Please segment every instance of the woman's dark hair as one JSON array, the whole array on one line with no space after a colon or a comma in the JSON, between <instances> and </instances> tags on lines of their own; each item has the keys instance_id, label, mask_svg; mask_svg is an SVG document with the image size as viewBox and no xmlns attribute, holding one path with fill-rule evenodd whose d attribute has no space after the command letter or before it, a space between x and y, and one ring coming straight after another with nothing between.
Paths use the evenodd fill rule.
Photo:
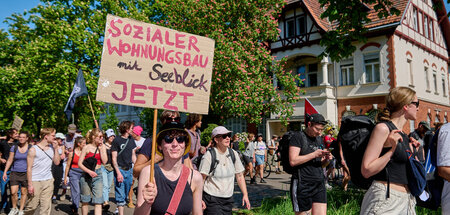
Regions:
<instances>
[{"instance_id":1,"label":"woman's dark hair","mask_svg":"<svg viewBox=\"0 0 450 215\"><path fill-rule=\"evenodd\" d=\"M175 116L176 117L180 117L180 113L177 111L168 110L164 110L161 114L160 119L162 125L167 124L165 123L173 121L172 120L171 118L174 114Z\"/></svg>"},{"instance_id":2,"label":"woman's dark hair","mask_svg":"<svg viewBox=\"0 0 450 215\"><path fill-rule=\"evenodd\" d=\"M17 129L13 128L8 129L6 132L6 137L7 135L6 140L7 141L8 141L13 138L14 133L17 132Z\"/></svg>"},{"instance_id":3,"label":"woman's dark hair","mask_svg":"<svg viewBox=\"0 0 450 215\"><path fill-rule=\"evenodd\" d=\"M130 121L122 121L119 126L119 131L121 135L125 134L131 127L134 123Z\"/></svg>"},{"instance_id":4,"label":"woman's dark hair","mask_svg":"<svg viewBox=\"0 0 450 215\"><path fill-rule=\"evenodd\" d=\"M198 114L189 114L185 122L185 128L189 129L191 128L197 123L202 120L202 115Z\"/></svg>"},{"instance_id":5,"label":"woman's dark hair","mask_svg":"<svg viewBox=\"0 0 450 215\"><path fill-rule=\"evenodd\" d=\"M396 87L395 89L394 87L386 97L385 104L386 102L386 108L378 114L377 119L379 121L387 121L391 120L391 114L395 112L400 111L403 107L404 106L409 104L413 101L416 94L417 93L413 90L407 87Z\"/></svg>"},{"instance_id":6,"label":"woman's dark hair","mask_svg":"<svg viewBox=\"0 0 450 215\"><path fill-rule=\"evenodd\" d=\"M85 142L86 138L81 136L77 137L76 136L74 143L74 148L80 147L80 145L84 140Z\"/></svg>"}]
</instances>

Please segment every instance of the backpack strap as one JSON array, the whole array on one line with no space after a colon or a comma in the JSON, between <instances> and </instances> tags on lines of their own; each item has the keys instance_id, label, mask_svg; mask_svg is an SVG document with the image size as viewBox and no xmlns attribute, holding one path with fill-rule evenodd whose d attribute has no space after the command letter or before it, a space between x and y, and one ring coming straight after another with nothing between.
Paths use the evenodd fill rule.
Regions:
<instances>
[{"instance_id":1,"label":"backpack strap","mask_svg":"<svg viewBox=\"0 0 450 215\"><path fill-rule=\"evenodd\" d=\"M182 170L180 176L173 194L166 212L165 215L175 215L184 192L189 176L189 174L191 171L189 168L184 165L182 165Z\"/></svg>"},{"instance_id":2,"label":"backpack strap","mask_svg":"<svg viewBox=\"0 0 450 215\"><path fill-rule=\"evenodd\" d=\"M216 157L216 153L214 149L214 147L210 147L212 148L209 148L207 152L209 152L211 156L211 164L209 172L210 176L212 176L211 173L213 173L219 162Z\"/></svg>"},{"instance_id":3,"label":"backpack strap","mask_svg":"<svg viewBox=\"0 0 450 215\"><path fill-rule=\"evenodd\" d=\"M390 181L389 172L387 166L392 162L392 158L391 158L385 168L387 180L387 187L386 194L386 198L387 200L390 196ZM397 127L391 122L393 121L386 121L384 122L389 129L389 133L390 132L393 130L397 129Z\"/></svg>"},{"instance_id":4,"label":"backpack strap","mask_svg":"<svg viewBox=\"0 0 450 215\"><path fill-rule=\"evenodd\" d=\"M230 156L233 163L234 165L236 161L236 159L235 154L233 149L229 148L228 147L228 151Z\"/></svg>"}]
</instances>

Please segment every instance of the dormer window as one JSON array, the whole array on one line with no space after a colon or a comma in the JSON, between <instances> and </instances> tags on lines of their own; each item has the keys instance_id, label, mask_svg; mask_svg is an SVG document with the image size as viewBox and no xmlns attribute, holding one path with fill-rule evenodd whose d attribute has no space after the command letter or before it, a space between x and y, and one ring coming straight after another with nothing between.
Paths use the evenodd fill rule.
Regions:
<instances>
[{"instance_id":1,"label":"dormer window","mask_svg":"<svg viewBox=\"0 0 450 215\"><path fill-rule=\"evenodd\" d=\"M306 30L307 26L306 17L305 15L300 15L298 16L291 17L287 19L286 19L285 23L286 31L286 38L291 38L297 36L301 36L306 34Z\"/></svg>"}]
</instances>

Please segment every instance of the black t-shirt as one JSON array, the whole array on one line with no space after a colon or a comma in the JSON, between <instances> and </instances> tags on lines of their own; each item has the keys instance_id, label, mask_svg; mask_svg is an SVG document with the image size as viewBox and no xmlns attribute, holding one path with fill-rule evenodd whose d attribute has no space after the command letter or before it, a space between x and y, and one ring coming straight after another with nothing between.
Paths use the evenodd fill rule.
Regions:
<instances>
[{"instance_id":1,"label":"black t-shirt","mask_svg":"<svg viewBox=\"0 0 450 215\"><path fill-rule=\"evenodd\" d=\"M11 143L9 143L5 140L2 140L0 144L0 151L2 154L1 158L7 160L8 160L11 147L15 144L17 144L17 141L15 141ZM0 164L0 170L3 171L5 170L6 163L2 164Z\"/></svg>"},{"instance_id":2,"label":"black t-shirt","mask_svg":"<svg viewBox=\"0 0 450 215\"><path fill-rule=\"evenodd\" d=\"M289 145L291 146L300 148L300 155L306 155L311 153L319 149L324 149L323 139L320 136L316 137L309 137L304 131L300 131L295 133L291 138ZM299 173L301 180L316 181L320 181L324 180L324 174L323 172L321 158L315 158L307 162L300 165L296 166L296 170L292 177L298 180L298 175L295 173Z\"/></svg>"},{"instance_id":3,"label":"black t-shirt","mask_svg":"<svg viewBox=\"0 0 450 215\"><path fill-rule=\"evenodd\" d=\"M122 138L124 137L118 136L113 140L111 148L111 151L117 151L118 154L117 159L117 163L120 168L124 169L128 169L132 167L132 151L135 147L136 149L136 144L134 140L131 136L127 139ZM122 150L124 151L120 153L121 149ZM128 140L128 144L126 143Z\"/></svg>"}]
</instances>

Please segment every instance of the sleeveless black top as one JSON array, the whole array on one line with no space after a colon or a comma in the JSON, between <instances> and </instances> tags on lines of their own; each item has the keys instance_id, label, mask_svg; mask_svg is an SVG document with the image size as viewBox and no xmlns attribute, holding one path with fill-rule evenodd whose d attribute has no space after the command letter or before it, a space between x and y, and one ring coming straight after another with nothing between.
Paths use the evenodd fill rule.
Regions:
<instances>
[{"instance_id":1,"label":"sleeveless black top","mask_svg":"<svg viewBox=\"0 0 450 215\"><path fill-rule=\"evenodd\" d=\"M402 137L403 141L398 143L394 153L391 158L386 167L377 174L373 176L373 180L387 181L387 175L388 173L390 182L394 183L408 185L407 172L406 165L408 161L408 157L405 150L409 147L409 137L405 133L401 132L399 133ZM398 128L390 121L385 122L390 129L390 131ZM383 148L380 157L389 151L391 147L387 148Z\"/></svg>"},{"instance_id":2,"label":"sleeveless black top","mask_svg":"<svg viewBox=\"0 0 450 215\"><path fill-rule=\"evenodd\" d=\"M158 191L157 195L151 209L151 215L161 215L165 214L179 179L175 180L176 181L171 181L165 177L157 163L155 166L155 171L154 176ZM186 183L185 189L177 210L175 215L180 215L191 214L193 206L193 194L190 185L189 180ZM191 171L191 181L192 179L192 175L193 171Z\"/></svg>"}]
</instances>

